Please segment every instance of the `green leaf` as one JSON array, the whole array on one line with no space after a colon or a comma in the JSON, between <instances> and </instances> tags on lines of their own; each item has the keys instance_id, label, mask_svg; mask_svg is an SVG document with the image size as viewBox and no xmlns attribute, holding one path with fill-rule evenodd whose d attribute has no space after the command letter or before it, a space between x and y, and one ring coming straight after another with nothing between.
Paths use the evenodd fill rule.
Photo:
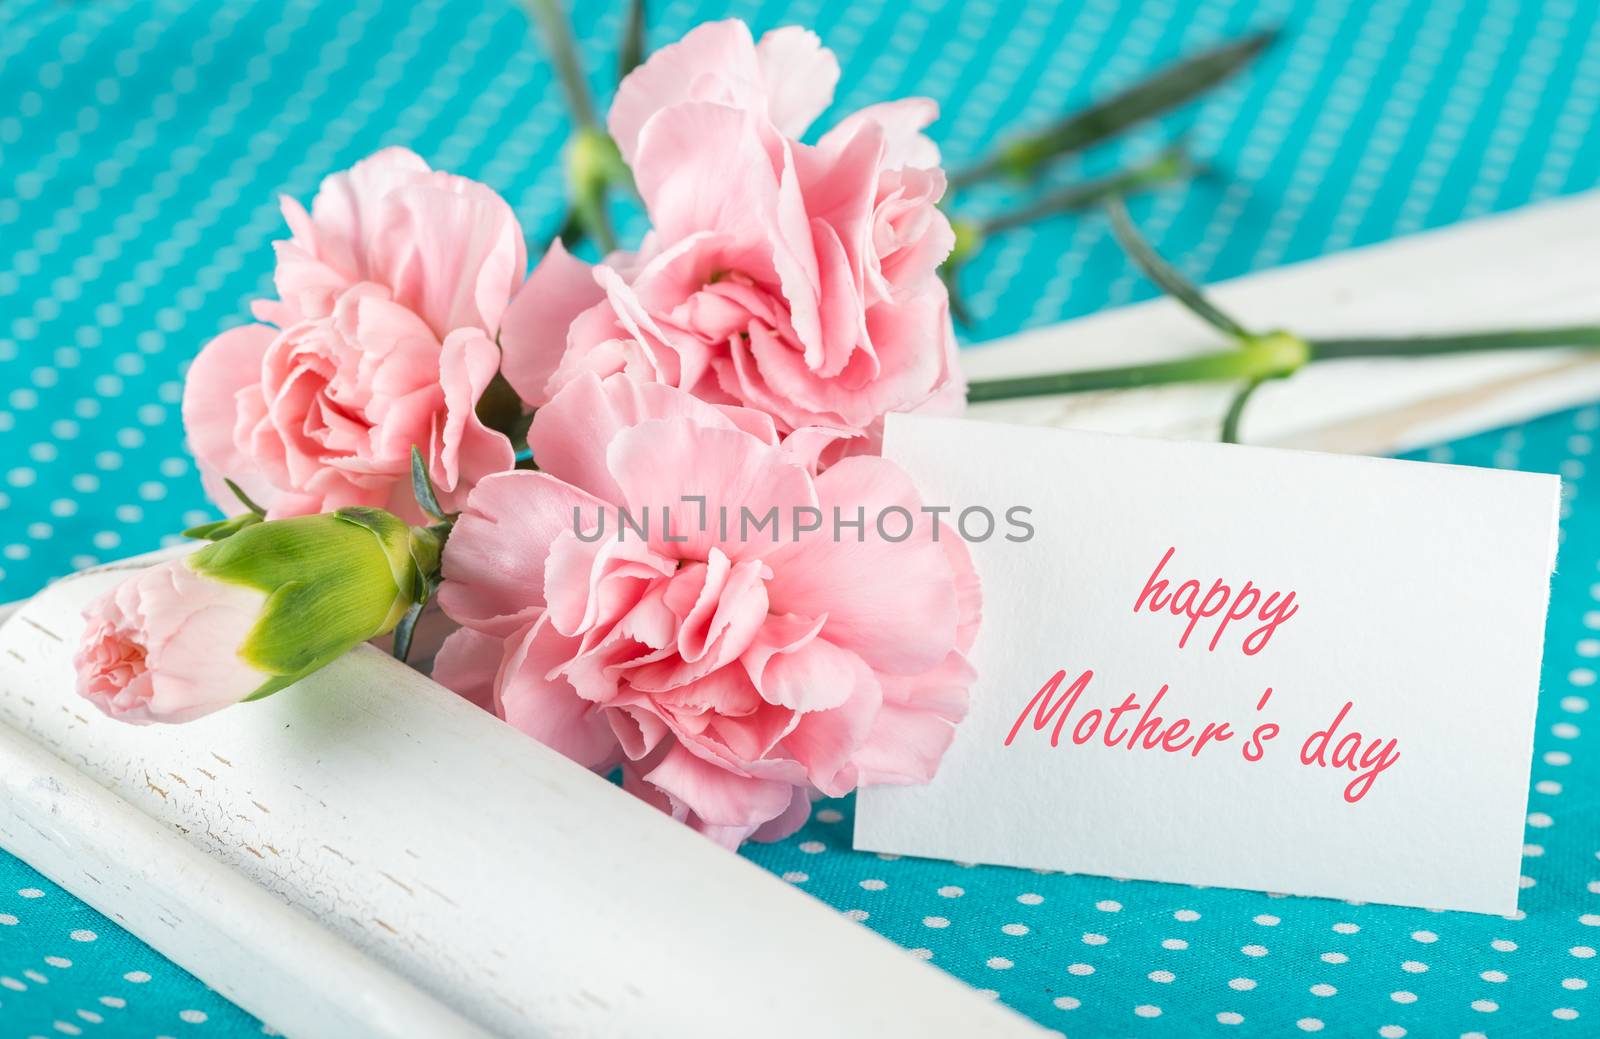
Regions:
<instances>
[{"instance_id":1,"label":"green leaf","mask_svg":"<svg viewBox=\"0 0 1600 1039\"><path fill-rule=\"evenodd\" d=\"M1148 278L1202 320L1235 339L1243 340L1250 337L1250 333L1234 319L1206 299L1201 290L1161 257L1139 233L1133 224L1121 199L1116 197L1107 206L1114 234L1126 253Z\"/></svg>"},{"instance_id":2,"label":"green leaf","mask_svg":"<svg viewBox=\"0 0 1600 1039\"><path fill-rule=\"evenodd\" d=\"M425 463L418 448L413 444L411 473L413 494L420 509L426 514L437 520L443 521L448 517L439 502Z\"/></svg>"},{"instance_id":3,"label":"green leaf","mask_svg":"<svg viewBox=\"0 0 1600 1039\"><path fill-rule=\"evenodd\" d=\"M1043 129L1009 141L989 157L951 175L949 182L952 188L964 187L1000 173L1026 178L1036 173L1050 160L1085 149L1117 135L1142 122L1188 104L1244 68L1276 39L1278 30L1270 30L1239 39L1171 65L1126 90Z\"/></svg>"},{"instance_id":4,"label":"green leaf","mask_svg":"<svg viewBox=\"0 0 1600 1039\"><path fill-rule=\"evenodd\" d=\"M396 626L393 633L392 656L404 663L409 655L416 625L423 608L424 603L414 603Z\"/></svg>"},{"instance_id":5,"label":"green leaf","mask_svg":"<svg viewBox=\"0 0 1600 1039\"><path fill-rule=\"evenodd\" d=\"M259 516L264 516L266 510L253 501L238 485L231 480L225 478L223 482L240 503L244 505L247 510Z\"/></svg>"}]
</instances>

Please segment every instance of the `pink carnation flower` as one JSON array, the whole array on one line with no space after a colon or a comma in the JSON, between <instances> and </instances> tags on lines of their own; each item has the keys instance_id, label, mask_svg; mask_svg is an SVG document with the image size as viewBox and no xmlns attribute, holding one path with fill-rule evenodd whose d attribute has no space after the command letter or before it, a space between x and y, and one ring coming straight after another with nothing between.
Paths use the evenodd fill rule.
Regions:
<instances>
[{"instance_id":1,"label":"pink carnation flower","mask_svg":"<svg viewBox=\"0 0 1600 1039\"><path fill-rule=\"evenodd\" d=\"M964 398L945 289L934 273L953 245L953 232L936 204L946 188L936 147L920 132L938 113L933 101L912 98L855 112L811 146L797 140L831 99L839 66L811 33L796 28L776 29L756 44L741 21L704 24L654 55L619 86L608 127L631 168L654 228L638 256L616 256L593 269L554 245L512 308L520 318L508 332L505 376L535 406L584 373L666 383L709 400L739 404L771 414L780 433L816 424L858 435L878 433L885 412L933 407L958 411Z\"/></svg>"},{"instance_id":2,"label":"pink carnation flower","mask_svg":"<svg viewBox=\"0 0 1600 1039\"><path fill-rule=\"evenodd\" d=\"M248 586L211 579L197 574L181 559L143 569L89 605L84 614L87 627L74 659L79 692L110 717L137 724L189 721L250 697L271 677L229 650L242 644L262 615L267 595Z\"/></svg>"},{"instance_id":3,"label":"pink carnation flower","mask_svg":"<svg viewBox=\"0 0 1600 1039\"><path fill-rule=\"evenodd\" d=\"M599 771L621 763L627 788L724 844L783 836L804 823L813 791L837 797L863 783L913 783L931 778L965 710L979 609L978 583L964 545L951 530L926 521L917 492L903 471L880 457L849 457L817 476L759 411L707 403L665 385L578 375L535 418L529 441L542 471L501 473L478 483L446 546L440 602L464 628L449 638L436 661L434 677L562 753ZM862 535L795 534L789 518L797 507L868 518ZM872 517L894 505L922 518L904 541L888 541L875 531ZM780 526L752 533L736 525L743 508L759 518L777 506ZM619 509L654 520L647 535L618 536ZM718 516L723 508L735 519L725 534ZM671 524L663 529L658 510L671 510ZM604 535L590 538L604 514Z\"/></svg>"},{"instance_id":4,"label":"pink carnation flower","mask_svg":"<svg viewBox=\"0 0 1600 1039\"><path fill-rule=\"evenodd\" d=\"M512 467L515 455L509 440L480 422L474 409L501 364L495 337L527 265L521 231L509 207L489 187L431 169L409 150L387 149L324 181L309 214L291 198L282 204L293 238L277 243L276 300L260 301L253 310L263 322L226 331L206 346L187 374L183 410L186 430L212 499L230 512L238 506L220 483L223 476L239 484L275 517L320 512L350 505L376 505L416 519L409 488L410 447L421 449L448 508L482 476Z\"/></svg>"}]
</instances>

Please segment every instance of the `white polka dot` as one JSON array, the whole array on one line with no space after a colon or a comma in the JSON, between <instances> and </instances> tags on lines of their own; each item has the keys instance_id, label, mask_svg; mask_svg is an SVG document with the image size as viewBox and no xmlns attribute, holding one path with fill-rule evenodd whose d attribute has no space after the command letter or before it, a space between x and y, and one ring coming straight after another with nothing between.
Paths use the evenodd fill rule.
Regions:
<instances>
[{"instance_id":1,"label":"white polka dot","mask_svg":"<svg viewBox=\"0 0 1600 1039\"><path fill-rule=\"evenodd\" d=\"M1569 990L1582 990L1587 988L1588 983L1585 979L1577 978L1566 978L1561 983L1562 987Z\"/></svg>"},{"instance_id":2,"label":"white polka dot","mask_svg":"<svg viewBox=\"0 0 1600 1039\"><path fill-rule=\"evenodd\" d=\"M1348 955L1336 952L1328 952L1321 955L1320 959L1324 962L1331 964L1342 964L1348 962Z\"/></svg>"},{"instance_id":3,"label":"white polka dot","mask_svg":"<svg viewBox=\"0 0 1600 1039\"><path fill-rule=\"evenodd\" d=\"M949 920L945 918L936 916L928 916L923 919L923 924L927 927L935 929L942 929L949 926Z\"/></svg>"},{"instance_id":4,"label":"white polka dot","mask_svg":"<svg viewBox=\"0 0 1600 1039\"><path fill-rule=\"evenodd\" d=\"M1083 942L1088 945L1097 946L1106 944L1109 940L1106 935L1095 933L1085 933L1082 938Z\"/></svg>"},{"instance_id":5,"label":"white polka dot","mask_svg":"<svg viewBox=\"0 0 1600 1039\"><path fill-rule=\"evenodd\" d=\"M1162 1011L1159 1007L1152 1005L1141 1005L1134 1008L1134 1013L1138 1016L1145 1018L1152 1018L1160 1016Z\"/></svg>"},{"instance_id":6,"label":"white polka dot","mask_svg":"<svg viewBox=\"0 0 1600 1039\"><path fill-rule=\"evenodd\" d=\"M1408 1004L1415 1002L1417 998L1416 994L1402 990L1391 993L1390 998L1397 1003Z\"/></svg>"},{"instance_id":7,"label":"white polka dot","mask_svg":"<svg viewBox=\"0 0 1600 1039\"><path fill-rule=\"evenodd\" d=\"M1561 1020L1575 1020L1579 1015L1578 1010L1571 1008L1559 1008L1552 1011L1552 1016Z\"/></svg>"},{"instance_id":8,"label":"white polka dot","mask_svg":"<svg viewBox=\"0 0 1600 1039\"><path fill-rule=\"evenodd\" d=\"M798 845L799 850L807 854L818 854L825 850L825 846L822 842L813 840L803 842Z\"/></svg>"},{"instance_id":9,"label":"white polka dot","mask_svg":"<svg viewBox=\"0 0 1600 1039\"><path fill-rule=\"evenodd\" d=\"M1429 944L1436 942L1439 938L1436 934L1430 931L1416 931L1411 934L1412 939L1420 943Z\"/></svg>"},{"instance_id":10,"label":"white polka dot","mask_svg":"<svg viewBox=\"0 0 1600 1039\"><path fill-rule=\"evenodd\" d=\"M1096 903L1096 909L1102 912L1119 912L1122 908L1121 903L1113 900L1104 900Z\"/></svg>"},{"instance_id":11,"label":"white polka dot","mask_svg":"<svg viewBox=\"0 0 1600 1039\"><path fill-rule=\"evenodd\" d=\"M1190 922L1200 919L1200 913L1187 909L1182 909L1173 913L1174 919L1183 922Z\"/></svg>"},{"instance_id":12,"label":"white polka dot","mask_svg":"<svg viewBox=\"0 0 1600 1039\"><path fill-rule=\"evenodd\" d=\"M807 873L795 871L782 873L782 879L791 883L805 883L809 878Z\"/></svg>"},{"instance_id":13,"label":"white polka dot","mask_svg":"<svg viewBox=\"0 0 1600 1039\"><path fill-rule=\"evenodd\" d=\"M1578 919L1580 923L1586 926L1600 926L1600 914L1582 914Z\"/></svg>"},{"instance_id":14,"label":"white polka dot","mask_svg":"<svg viewBox=\"0 0 1600 1039\"><path fill-rule=\"evenodd\" d=\"M861 922L869 919L870 915L867 911L859 909L851 909L842 913L846 918L856 922Z\"/></svg>"},{"instance_id":15,"label":"white polka dot","mask_svg":"<svg viewBox=\"0 0 1600 1039\"><path fill-rule=\"evenodd\" d=\"M1407 1034L1406 1029L1400 1026L1391 1024L1380 1027L1379 1032L1381 1039L1402 1039Z\"/></svg>"},{"instance_id":16,"label":"white polka dot","mask_svg":"<svg viewBox=\"0 0 1600 1039\"><path fill-rule=\"evenodd\" d=\"M112 996L101 996L98 1001L103 1005L115 1009L120 1009L126 1007L126 1001L120 997Z\"/></svg>"},{"instance_id":17,"label":"white polka dot","mask_svg":"<svg viewBox=\"0 0 1600 1039\"><path fill-rule=\"evenodd\" d=\"M124 980L137 984L142 984L151 980L151 976L147 973L143 971L134 971L123 974Z\"/></svg>"},{"instance_id":18,"label":"white polka dot","mask_svg":"<svg viewBox=\"0 0 1600 1039\"><path fill-rule=\"evenodd\" d=\"M1245 946L1240 951L1245 955L1253 957L1263 957L1269 954L1266 947L1254 944Z\"/></svg>"},{"instance_id":19,"label":"white polka dot","mask_svg":"<svg viewBox=\"0 0 1600 1039\"><path fill-rule=\"evenodd\" d=\"M987 966L996 970L1005 970L1009 969L1014 965L1011 960L1001 957L991 957L987 962Z\"/></svg>"},{"instance_id":20,"label":"white polka dot","mask_svg":"<svg viewBox=\"0 0 1600 1039\"><path fill-rule=\"evenodd\" d=\"M964 889L957 886L945 886L938 889L938 894L943 897L948 898L954 898L961 897L964 893Z\"/></svg>"},{"instance_id":21,"label":"white polka dot","mask_svg":"<svg viewBox=\"0 0 1600 1039\"><path fill-rule=\"evenodd\" d=\"M1549 751L1542 756L1545 763L1553 766L1560 767L1565 766L1571 763L1571 755L1566 752L1560 751Z\"/></svg>"},{"instance_id":22,"label":"white polka dot","mask_svg":"<svg viewBox=\"0 0 1600 1039\"><path fill-rule=\"evenodd\" d=\"M860 887L869 891L879 891L884 890L887 886L886 882L880 879L868 879L860 881Z\"/></svg>"},{"instance_id":23,"label":"white polka dot","mask_svg":"<svg viewBox=\"0 0 1600 1039\"><path fill-rule=\"evenodd\" d=\"M1071 1010L1076 1009L1081 1006L1081 1002L1076 998L1068 996L1063 996L1055 999L1053 1002L1056 1007L1063 1010Z\"/></svg>"},{"instance_id":24,"label":"white polka dot","mask_svg":"<svg viewBox=\"0 0 1600 1039\"><path fill-rule=\"evenodd\" d=\"M26 991L27 986L23 983L14 978L7 976L0 976L0 986L17 992Z\"/></svg>"},{"instance_id":25,"label":"white polka dot","mask_svg":"<svg viewBox=\"0 0 1600 1039\"><path fill-rule=\"evenodd\" d=\"M1360 928L1357 924L1346 922L1341 922L1333 925L1332 930L1337 933L1342 934L1353 934L1359 932Z\"/></svg>"},{"instance_id":26,"label":"white polka dot","mask_svg":"<svg viewBox=\"0 0 1600 1039\"><path fill-rule=\"evenodd\" d=\"M1170 983L1174 980L1175 976L1172 972L1164 970L1157 970L1149 973L1147 976L1153 982L1164 984Z\"/></svg>"},{"instance_id":27,"label":"white polka dot","mask_svg":"<svg viewBox=\"0 0 1600 1039\"><path fill-rule=\"evenodd\" d=\"M1591 947L1583 946L1577 946L1570 949L1569 952L1572 956L1579 958L1593 958L1596 954L1595 950Z\"/></svg>"},{"instance_id":28,"label":"white polka dot","mask_svg":"<svg viewBox=\"0 0 1600 1039\"><path fill-rule=\"evenodd\" d=\"M1018 923L1011 923L1002 925L1001 930L1005 934L1013 936L1022 936L1029 933L1029 929L1026 925Z\"/></svg>"},{"instance_id":29,"label":"white polka dot","mask_svg":"<svg viewBox=\"0 0 1600 1039\"><path fill-rule=\"evenodd\" d=\"M73 930L69 936L73 941L82 942L91 942L96 940L98 936L92 930Z\"/></svg>"},{"instance_id":30,"label":"white polka dot","mask_svg":"<svg viewBox=\"0 0 1600 1039\"><path fill-rule=\"evenodd\" d=\"M1253 980L1248 978L1235 978L1228 982L1229 987L1237 991L1248 991L1254 989L1257 983Z\"/></svg>"},{"instance_id":31,"label":"white polka dot","mask_svg":"<svg viewBox=\"0 0 1600 1039\"><path fill-rule=\"evenodd\" d=\"M17 894L21 897L28 899L36 899L44 897L45 891L35 888L24 888L18 890Z\"/></svg>"},{"instance_id":32,"label":"white polka dot","mask_svg":"<svg viewBox=\"0 0 1600 1039\"><path fill-rule=\"evenodd\" d=\"M1546 828L1552 825L1553 821L1552 817L1545 813L1540 812L1530 813L1527 820L1528 825L1537 828Z\"/></svg>"},{"instance_id":33,"label":"white polka dot","mask_svg":"<svg viewBox=\"0 0 1600 1039\"><path fill-rule=\"evenodd\" d=\"M184 1021L191 1024L200 1024L208 1021L208 1015L201 1011L193 1009L180 1010L179 1017Z\"/></svg>"},{"instance_id":34,"label":"white polka dot","mask_svg":"<svg viewBox=\"0 0 1600 1039\"><path fill-rule=\"evenodd\" d=\"M1423 973L1429 970L1427 963L1412 960L1403 962L1401 966L1403 970L1409 973Z\"/></svg>"},{"instance_id":35,"label":"white polka dot","mask_svg":"<svg viewBox=\"0 0 1600 1039\"><path fill-rule=\"evenodd\" d=\"M1329 997L1335 995L1337 991L1336 987L1330 984L1324 983L1318 983L1309 988L1310 993L1319 997Z\"/></svg>"},{"instance_id":36,"label":"white polka dot","mask_svg":"<svg viewBox=\"0 0 1600 1039\"><path fill-rule=\"evenodd\" d=\"M1227 1025L1236 1025L1242 1023L1244 1019L1242 1015L1235 1012L1225 1012L1217 1013L1216 1019L1219 1023Z\"/></svg>"},{"instance_id":37,"label":"white polka dot","mask_svg":"<svg viewBox=\"0 0 1600 1039\"><path fill-rule=\"evenodd\" d=\"M44 962L48 965L60 969L65 969L72 967L72 961L64 957L56 956L51 955L44 958Z\"/></svg>"},{"instance_id":38,"label":"white polka dot","mask_svg":"<svg viewBox=\"0 0 1600 1039\"><path fill-rule=\"evenodd\" d=\"M1068 973L1077 976L1085 976L1092 975L1095 970L1093 966L1085 963L1074 963L1067 967Z\"/></svg>"},{"instance_id":39,"label":"white polka dot","mask_svg":"<svg viewBox=\"0 0 1600 1039\"><path fill-rule=\"evenodd\" d=\"M1035 893L1025 893L1018 896L1016 901L1025 905L1036 905L1040 904L1044 901L1043 897Z\"/></svg>"},{"instance_id":40,"label":"white polka dot","mask_svg":"<svg viewBox=\"0 0 1600 1039\"><path fill-rule=\"evenodd\" d=\"M1323 1030L1324 1024L1320 1019L1307 1017L1300 1019L1296 1022L1298 1028L1303 1031L1308 1032L1317 1032Z\"/></svg>"},{"instance_id":41,"label":"white polka dot","mask_svg":"<svg viewBox=\"0 0 1600 1039\"><path fill-rule=\"evenodd\" d=\"M1262 926L1277 926L1280 922L1280 918L1276 916L1268 914L1262 914L1253 918L1255 923Z\"/></svg>"},{"instance_id":42,"label":"white polka dot","mask_svg":"<svg viewBox=\"0 0 1600 1039\"><path fill-rule=\"evenodd\" d=\"M82 1034L81 1028L68 1022L60 1021L55 1021L52 1025L53 1029L62 1034L70 1036L77 1036Z\"/></svg>"},{"instance_id":43,"label":"white polka dot","mask_svg":"<svg viewBox=\"0 0 1600 1039\"><path fill-rule=\"evenodd\" d=\"M1499 1008L1498 1004L1490 1000L1484 999L1480 999L1472 1002L1470 1005L1473 1010L1484 1013L1491 1013L1497 1011Z\"/></svg>"},{"instance_id":44,"label":"white polka dot","mask_svg":"<svg viewBox=\"0 0 1600 1039\"><path fill-rule=\"evenodd\" d=\"M1170 938L1162 941L1161 944L1163 948L1174 951L1180 951L1188 948L1188 942L1182 939Z\"/></svg>"},{"instance_id":45,"label":"white polka dot","mask_svg":"<svg viewBox=\"0 0 1600 1039\"><path fill-rule=\"evenodd\" d=\"M1515 951L1518 947L1516 943L1510 940L1504 939L1496 939L1491 942L1491 946L1495 951L1506 952Z\"/></svg>"},{"instance_id":46,"label":"white polka dot","mask_svg":"<svg viewBox=\"0 0 1600 1039\"><path fill-rule=\"evenodd\" d=\"M1552 725L1551 730L1552 734L1561 739L1574 739L1580 735L1580 731L1578 727L1570 723L1561 722Z\"/></svg>"}]
</instances>

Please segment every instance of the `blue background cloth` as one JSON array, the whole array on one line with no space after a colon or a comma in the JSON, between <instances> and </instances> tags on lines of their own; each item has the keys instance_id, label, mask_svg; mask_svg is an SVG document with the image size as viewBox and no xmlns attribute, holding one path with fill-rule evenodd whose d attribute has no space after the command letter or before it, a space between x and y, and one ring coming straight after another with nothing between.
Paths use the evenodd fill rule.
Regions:
<instances>
[{"instance_id":1,"label":"blue background cloth","mask_svg":"<svg viewBox=\"0 0 1600 1039\"><path fill-rule=\"evenodd\" d=\"M373 0L184 4L128 0L5 0L0 22L0 600L23 597L65 570L155 547L166 533L211 517L183 445L177 406L185 364L212 334L246 319L248 299L268 293L280 191L309 201L319 179L385 144L410 145L435 165L484 180L511 201L531 241L548 238L563 214L559 153L567 129L561 102L517 7L473 0ZM649 41L658 47L704 19L736 14L759 30L796 22L816 29L844 65L835 114L886 98L928 94L945 107L934 133L953 167L977 156L1010 129L1037 125L1187 53L1260 27L1283 24L1285 38L1248 74L1187 111L1047 175L1047 185L1143 158L1180 129L1211 172L1132 207L1144 230L1193 277L1211 281L1585 189L1600 176L1600 22L1589 0L1069 0L1060 4L873 0L656 0ZM1065 1035L1297 1034L1412 1036L1594 1034L1600 918L1599 747L1587 729L1600 637L1600 525L1585 469L1600 412L1589 407L1436 449L1437 459L1563 472L1570 496L1549 632L1525 862L1524 918L1512 920L908 860L849 852L850 802L825 803L803 833L748 857ZM20 863L0 854L0 1035L258 1036L264 1027ZM996 240L962 276L980 340L1139 299L1153 292L1123 260L1099 217L1053 219ZM608 98L624 3L578 3L577 34L602 104ZM964 194L955 208L976 216L1022 203L1029 190L1005 184Z\"/></svg>"}]
</instances>

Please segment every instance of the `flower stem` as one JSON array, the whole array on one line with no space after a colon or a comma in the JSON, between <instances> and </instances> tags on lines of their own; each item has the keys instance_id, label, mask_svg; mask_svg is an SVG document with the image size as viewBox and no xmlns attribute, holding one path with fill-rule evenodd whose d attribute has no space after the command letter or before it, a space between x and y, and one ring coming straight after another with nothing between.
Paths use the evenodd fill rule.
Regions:
<instances>
[{"instance_id":1,"label":"flower stem","mask_svg":"<svg viewBox=\"0 0 1600 1039\"><path fill-rule=\"evenodd\" d=\"M1491 331L1486 332L1429 336L1328 339L1310 340L1314 360L1385 357L1410 357L1481 351L1565 347L1600 347L1600 326L1566 326L1540 329Z\"/></svg>"},{"instance_id":2,"label":"flower stem","mask_svg":"<svg viewBox=\"0 0 1600 1039\"><path fill-rule=\"evenodd\" d=\"M1114 198L1119 198L1181 179L1192 172L1192 167L1180 146L1172 146L1149 161L1102 177L1073 184L1045 194L1028 206L975 222L975 231L983 238L1059 214L1085 209Z\"/></svg>"},{"instance_id":3,"label":"flower stem","mask_svg":"<svg viewBox=\"0 0 1600 1039\"><path fill-rule=\"evenodd\" d=\"M977 402L1199 382L1232 381L1248 382L1287 377L1309 363L1328 360L1433 356L1465 352L1572 347L1600 347L1600 326L1571 326L1539 329L1389 338L1303 339L1283 333L1247 338L1240 347L1165 362L975 381L969 385L968 401Z\"/></svg>"},{"instance_id":4,"label":"flower stem","mask_svg":"<svg viewBox=\"0 0 1600 1039\"><path fill-rule=\"evenodd\" d=\"M574 122L581 128L600 128L587 81L583 74L570 22L560 0L523 0L539 26L544 43Z\"/></svg>"},{"instance_id":5,"label":"flower stem","mask_svg":"<svg viewBox=\"0 0 1600 1039\"><path fill-rule=\"evenodd\" d=\"M1286 377L1307 362L1307 351L1305 342L1281 333L1247 339L1243 346L1164 362L975 381L968 386L968 400L973 403L1018 398L1198 382L1243 380L1250 381Z\"/></svg>"}]
</instances>

